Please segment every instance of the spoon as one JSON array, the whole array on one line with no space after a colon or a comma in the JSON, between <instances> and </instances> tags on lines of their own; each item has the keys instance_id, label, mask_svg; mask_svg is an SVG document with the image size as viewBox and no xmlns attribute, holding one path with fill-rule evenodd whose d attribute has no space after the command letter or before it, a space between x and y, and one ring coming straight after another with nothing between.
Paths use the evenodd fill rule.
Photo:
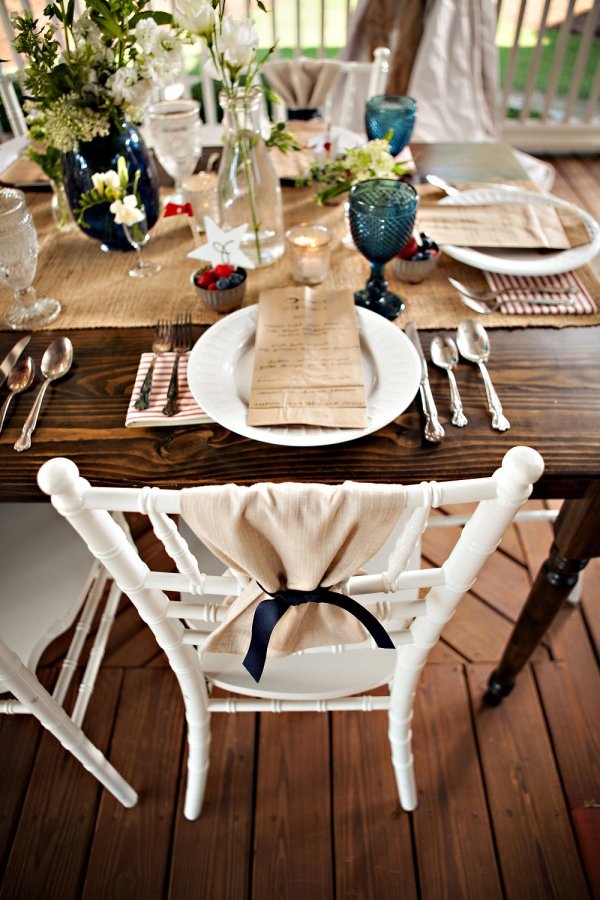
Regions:
<instances>
[{"instance_id":1,"label":"spoon","mask_svg":"<svg viewBox=\"0 0 600 900\"><path fill-rule=\"evenodd\" d=\"M30 387L33 381L35 373L35 367L32 357L26 357L16 364L11 370L7 379L7 386L10 392L5 400L0 413L0 433L3 427L8 408L14 396Z\"/></svg>"},{"instance_id":2,"label":"spoon","mask_svg":"<svg viewBox=\"0 0 600 900\"><path fill-rule=\"evenodd\" d=\"M71 367L73 358L73 346L68 337L58 337L50 344L43 355L41 363L41 371L46 380L41 386L35 400L32 408L24 424L21 435L13 447L18 451L22 451L31 447L31 436L36 426L39 413L46 390L51 381L58 379L65 375Z\"/></svg>"},{"instance_id":3,"label":"spoon","mask_svg":"<svg viewBox=\"0 0 600 900\"><path fill-rule=\"evenodd\" d=\"M459 195L460 191L438 176L432 175L427 175L426 180L427 182L443 191L449 196Z\"/></svg>"},{"instance_id":4,"label":"spoon","mask_svg":"<svg viewBox=\"0 0 600 900\"><path fill-rule=\"evenodd\" d=\"M459 427L465 426L468 421L464 414L461 400L455 376L453 370L457 365L459 360L458 350L455 341L450 337L435 335L430 346L430 353L433 363L440 368L446 370L448 376L450 389L450 408L452 412L452 424Z\"/></svg>"},{"instance_id":5,"label":"spoon","mask_svg":"<svg viewBox=\"0 0 600 900\"><path fill-rule=\"evenodd\" d=\"M490 345L486 331L480 323L470 318L460 323L457 330L457 343L460 353L465 359L478 365L483 379L487 397L489 411L492 417L492 427L500 431L504 431L510 428L510 423L504 415L500 401L497 395L486 367L484 363L488 360L490 353Z\"/></svg>"},{"instance_id":6,"label":"spoon","mask_svg":"<svg viewBox=\"0 0 600 900\"><path fill-rule=\"evenodd\" d=\"M477 312L487 314L497 311L506 301L502 297L506 294L528 290L521 288L505 288L498 291L474 290L467 287L455 279L449 277L448 280L451 284L460 294L459 299L467 306ZM575 301L567 295L576 293L576 289L551 287L540 289L547 293L562 294L560 298L555 299L551 298L543 299L532 298L530 302L543 306L570 305ZM486 301L496 301L491 303Z\"/></svg>"}]
</instances>

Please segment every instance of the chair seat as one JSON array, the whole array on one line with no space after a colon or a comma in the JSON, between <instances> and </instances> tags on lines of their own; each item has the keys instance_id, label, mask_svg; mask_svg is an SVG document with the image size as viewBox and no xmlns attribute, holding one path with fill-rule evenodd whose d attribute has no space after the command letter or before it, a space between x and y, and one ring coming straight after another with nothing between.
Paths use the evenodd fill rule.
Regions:
<instances>
[{"instance_id":1,"label":"chair seat","mask_svg":"<svg viewBox=\"0 0 600 900\"><path fill-rule=\"evenodd\" d=\"M201 663L207 679L218 687L247 696L292 700L311 700L339 698L371 690L386 684L392 679L397 657L393 651L375 648L367 650L362 649L362 644L341 653L326 651L307 651L282 658L268 659L258 685L242 665L241 657L231 654L200 653Z\"/></svg>"},{"instance_id":2,"label":"chair seat","mask_svg":"<svg viewBox=\"0 0 600 900\"><path fill-rule=\"evenodd\" d=\"M90 552L66 521L57 515L51 504L1 503L0 508L0 570L2 574L2 588L0 604L0 634L5 642L29 669L35 671L41 655L52 640L71 626L80 608L80 595L82 586L93 562Z\"/></svg>"}]
</instances>

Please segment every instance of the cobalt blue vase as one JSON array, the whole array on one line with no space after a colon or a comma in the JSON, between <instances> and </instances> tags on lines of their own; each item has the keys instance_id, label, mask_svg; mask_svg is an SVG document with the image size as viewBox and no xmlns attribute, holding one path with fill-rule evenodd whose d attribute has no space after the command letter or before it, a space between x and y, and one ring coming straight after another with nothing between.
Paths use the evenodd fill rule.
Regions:
<instances>
[{"instance_id":1,"label":"cobalt blue vase","mask_svg":"<svg viewBox=\"0 0 600 900\"><path fill-rule=\"evenodd\" d=\"M145 209L149 229L155 224L161 211L158 174L152 157L145 145L139 130L131 123L123 122L118 125L112 125L108 135L97 137L90 141L80 143L78 151L64 152L62 162L64 184L70 207L73 212L78 206L81 196L93 189L92 174L117 169L118 156L123 156L127 162L131 186L137 170L141 171L137 189ZM83 217L87 227L79 225L84 234L102 242L102 250L133 251L125 235L122 226L116 224L108 202L87 209Z\"/></svg>"}]
</instances>

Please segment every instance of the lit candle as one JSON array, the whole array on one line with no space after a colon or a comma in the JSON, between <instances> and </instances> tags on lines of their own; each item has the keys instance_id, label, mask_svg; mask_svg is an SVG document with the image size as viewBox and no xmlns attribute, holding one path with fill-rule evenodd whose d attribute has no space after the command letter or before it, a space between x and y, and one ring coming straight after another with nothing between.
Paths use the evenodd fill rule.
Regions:
<instances>
[{"instance_id":1,"label":"lit candle","mask_svg":"<svg viewBox=\"0 0 600 900\"><path fill-rule=\"evenodd\" d=\"M330 246L331 236L329 230L324 226L303 224L289 229L286 233L286 238L291 251L292 271L292 276L295 281L304 284L317 284L325 280L329 271Z\"/></svg>"}]
</instances>

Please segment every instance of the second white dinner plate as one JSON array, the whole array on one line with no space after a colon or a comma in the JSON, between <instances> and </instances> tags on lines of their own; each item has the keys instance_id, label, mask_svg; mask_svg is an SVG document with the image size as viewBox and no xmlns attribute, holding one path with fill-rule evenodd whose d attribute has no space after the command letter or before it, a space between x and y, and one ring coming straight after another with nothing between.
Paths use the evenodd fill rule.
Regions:
<instances>
[{"instance_id":1,"label":"second white dinner plate","mask_svg":"<svg viewBox=\"0 0 600 900\"><path fill-rule=\"evenodd\" d=\"M552 195L513 189L483 187L458 193L440 200L440 205L483 205L513 203L547 205L565 208L575 212L581 219L589 235L589 242L566 250L544 251L495 248L477 249L444 244L441 249L448 255L459 261L476 268L491 272L521 276L531 276L559 274L581 267L594 258L600 250L600 227L594 218L575 205Z\"/></svg>"},{"instance_id":2,"label":"second white dinner plate","mask_svg":"<svg viewBox=\"0 0 600 900\"><path fill-rule=\"evenodd\" d=\"M231 313L208 329L199 339L190 353L187 372L189 387L196 401L212 419L235 433L266 443L288 446L321 446L345 442L370 434L393 420L409 406L417 391L420 379L420 363L415 349L401 330L383 317L370 311L357 307L358 327L367 401L368 425L363 429L329 428L308 425L254 427L246 423L254 360L254 348L258 308L255 304Z\"/></svg>"}]
</instances>

